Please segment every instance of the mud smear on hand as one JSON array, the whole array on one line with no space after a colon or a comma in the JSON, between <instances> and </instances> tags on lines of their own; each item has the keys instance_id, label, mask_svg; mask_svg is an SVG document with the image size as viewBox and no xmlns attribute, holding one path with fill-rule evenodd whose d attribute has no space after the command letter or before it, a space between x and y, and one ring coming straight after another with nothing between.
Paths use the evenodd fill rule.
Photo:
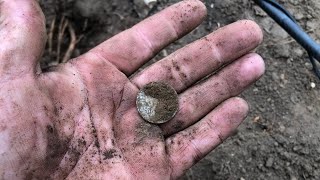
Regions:
<instances>
[{"instance_id":1,"label":"mud smear on hand","mask_svg":"<svg viewBox=\"0 0 320 180\"><path fill-rule=\"evenodd\" d=\"M159 139L163 140L164 139L162 133L162 131L159 126L148 123L141 121L143 122L138 123L135 130L137 134L136 143L139 143L136 145L140 145L143 144L143 140L146 138L151 139Z\"/></svg>"},{"instance_id":2,"label":"mud smear on hand","mask_svg":"<svg viewBox=\"0 0 320 180\"><path fill-rule=\"evenodd\" d=\"M118 152L114 149L109 149L111 150L108 150L103 153L104 159L104 160L109 159L110 159L116 156L116 152Z\"/></svg>"}]
</instances>

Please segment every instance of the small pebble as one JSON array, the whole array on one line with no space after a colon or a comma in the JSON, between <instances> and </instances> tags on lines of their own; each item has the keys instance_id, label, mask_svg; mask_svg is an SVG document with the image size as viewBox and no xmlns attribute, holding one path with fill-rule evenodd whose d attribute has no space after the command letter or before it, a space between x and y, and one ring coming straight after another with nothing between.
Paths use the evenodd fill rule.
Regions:
<instances>
[{"instance_id":1,"label":"small pebble","mask_svg":"<svg viewBox=\"0 0 320 180\"><path fill-rule=\"evenodd\" d=\"M274 159L270 157L270 159L269 157L266 163L266 167L272 167L274 160Z\"/></svg>"},{"instance_id":2,"label":"small pebble","mask_svg":"<svg viewBox=\"0 0 320 180\"><path fill-rule=\"evenodd\" d=\"M315 88L316 86L317 85L313 82L311 82L310 86L311 84L311 88Z\"/></svg>"}]
</instances>

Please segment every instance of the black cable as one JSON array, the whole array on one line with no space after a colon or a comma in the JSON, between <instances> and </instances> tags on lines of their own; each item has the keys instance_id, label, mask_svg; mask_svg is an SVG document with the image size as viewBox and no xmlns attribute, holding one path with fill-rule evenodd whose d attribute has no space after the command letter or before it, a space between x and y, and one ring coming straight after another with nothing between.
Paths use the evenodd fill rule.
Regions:
<instances>
[{"instance_id":1,"label":"black cable","mask_svg":"<svg viewBox=\"0 0 320 180\"><path fill-rule=\"evenodd\" d=\"M309 58L313 66L313 69L318 78L320 79L320 64L318 67L318 63L320 63L320 45L315 42L298 24L290 13L278 3L274 0L254 0L254 2L260 6L269 16L273 19L284 29L308 52Z\"/></svg>"},{"instance_id":2,"label":"black cable","mask_svg":"<svg viewBox=\"0 0 320 180\"><path fill-rule=\"evenodd\" d=\"M289 11L288 11L277 2L273 0L264 0L271 4L275 7L277 8L287 15L290 19L296 23L297 23L295 19L290 13Z\"/></svg>"},{"instance_id":3,"label":"black cable","mask_svg":"<svg viewBox=\"0 0 320 180\"><path fill-rule=\"evenodd\" d=\"M313 70L318 77L320 77L320 65L319 64L313 56L309 54L309 58L313 67Z\"/></svg>"}]
</instances>

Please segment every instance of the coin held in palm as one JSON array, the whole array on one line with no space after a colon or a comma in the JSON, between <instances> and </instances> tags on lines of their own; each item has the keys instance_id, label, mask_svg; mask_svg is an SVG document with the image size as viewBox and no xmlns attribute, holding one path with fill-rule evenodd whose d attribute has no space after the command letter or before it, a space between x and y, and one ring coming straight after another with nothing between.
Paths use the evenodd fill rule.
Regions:
<instances>
[{"instance_id":1,"label":"coin held in palm","mask_svg":"<svg viewBox=\"0 0 320 180\"><path fill-rule=\"evenodd\" d=\"M151 123L157 124L161 124L167 122L173 118L177 112L179 106L178 101L178 96L174 88L169 85L165 83L159 82L151 82L142 88L139 92L137 96L136 103L138 111L142 118L147 121Z\"/></svg>"}]
</instances>

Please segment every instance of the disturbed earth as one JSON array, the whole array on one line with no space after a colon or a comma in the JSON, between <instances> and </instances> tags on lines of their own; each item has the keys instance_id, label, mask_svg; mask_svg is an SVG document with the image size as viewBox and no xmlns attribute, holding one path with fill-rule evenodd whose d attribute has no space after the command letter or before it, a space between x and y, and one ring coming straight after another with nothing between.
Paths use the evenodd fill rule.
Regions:
<instances>
[{"instance_id":1,"label":"disturbed earth","mask_svg":"<svg viewBox=\"0 0 320 180\"><path fill-rule=\"evenodd\" d=\"M256 21L264 31L265 41L256 51L266 60L266 75L240 96L247 99L251 107L251 111L248 117L235 134L186 173L183 179L289 179L293 180L302 179L320 179L320 82L311 71L312 67L305 51L252 1L248 0L204 0L209 12L206 19L200 26L187 36L177 41L161 52L150 63L154 62L171 53L175 50L225 25L241 19L251 19ZM153 14L178 1L179 0L160 0L150 8L143 8L134 0L70 0L66 1L58 0L40 0L47 19L47 25L49 37L48 45L42 61L42 67L46 68L64 61L70 57L75 57L85 52L106 39L130 27L144 18ZM281 0L280 3L286 7L309 34L318 41L320 40L320 2L316 0ZM67 22L71 28L64 31L59 31L59 26Z\"/></svg>"}]
</instances>

